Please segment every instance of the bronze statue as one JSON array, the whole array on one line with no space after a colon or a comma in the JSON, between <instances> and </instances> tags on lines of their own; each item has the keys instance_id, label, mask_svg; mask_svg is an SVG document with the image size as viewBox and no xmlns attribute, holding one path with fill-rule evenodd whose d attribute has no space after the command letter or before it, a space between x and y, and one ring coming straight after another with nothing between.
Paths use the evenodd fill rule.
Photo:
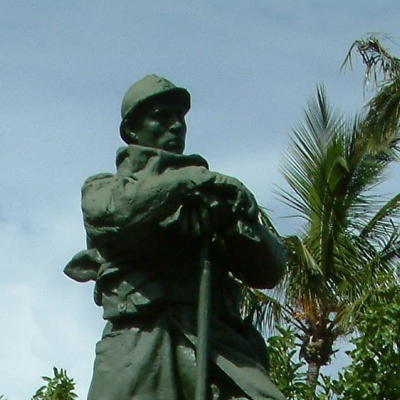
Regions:
<instances>
[{"instance_id":1,"label":"bronze statue","mask_svg":"<svg viewBox=\"0 0 400 400\"><path fill-rule=\"evenodd\" d=\"M196 362L199 357L198 331L202 323L197 321L200 282L203 265L211 265L211 280L205 283L211 294L208 321L208 357L204 363L208 368L207 400L285 399L268 378L266 346L262 338L252 325L242 320L239 313L240 289L233 276L254 288L273 288L284 273L285 253L280 243L259 221L257 203L247 188L237 179L209 170L207 162L198 155L183 155L186 132L185 115L190 107L190 95L187 90L177 87L166 79L151 75L135 83L127 92L123 100L120 133L127 146L117 150L117 174L104 173L87 178L82 189L82 207L87 238L87 249L77 254L65 268L65 274L80 282L95 280L95 302L104 309L104 318L107 322L101 341L97 344L93 378L88 400L195 400Z\"/></svg>"}]
</instances>

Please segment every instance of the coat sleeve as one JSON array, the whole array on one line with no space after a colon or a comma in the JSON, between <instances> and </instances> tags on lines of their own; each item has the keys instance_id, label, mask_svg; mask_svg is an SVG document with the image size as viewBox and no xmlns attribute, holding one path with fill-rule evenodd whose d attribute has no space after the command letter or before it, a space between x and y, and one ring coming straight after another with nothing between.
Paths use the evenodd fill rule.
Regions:
<instances>
[{"instance_id":1,"label":"coat sleeve","mask_svg":"<svg viewBox=\"0 0 400 400\"><path fill-rule=\"evenodd\" d=\"M145 238L160 229L160 223L175 212L189 195L214 178L205 167L192 166L182 168L165 170L162 174L155 173L151 168L146 168L136 173L129 175L100 174L90 178L84 183L82 190L82 208L89 247L95 247L100 249L123 246L122 242L132 243L138 238Z\"/></svg>"},{"instance_id":2,"label":"coat sleeve","mask_svg":"<svg viewBox=\"0 0 400 400\"><path fill-rule=\"evenodd\" d=\"M228 250L231 267L230 268L231 272L237 277L250 286L257 288L273 288L279 282L283 275L286 262L286 252L282 244L275 235L271 233L269 229L257 221L249 221L243 218L238 220L234 228L226 237L226 246Z\"/></svg>"},{"instance_id":3,"label":"coat sleeve","mask_svg":"<svg viewBox=\"0 0 400 400\"><path fill-rule=\"evenodd\" d=\"M245 216L241 216L237 220L233 227L220 233L223 239L220 243L221 248L216 252L222 255L227 268L234 276L249 286L262 289L270 289L277 285L281 279L284 273L287 257L284 247L280 241L267 227L263 225L257 220L250 219Z\"/></svg>"},{"instance_id":4,"label":"coat sleeve","mask_svg":"<svg viewBox=\"0 0 400 400\"><path fill-rule=\"evenodd\" d=\"M214 187L214 193L220 199L219 203L227 205L231 217L226 219L228 223L225 227L221 226L220 233L223 239L225 251L225 258L228 262L228 269L237 277L250 286L260 288L272 288L278 283L283 274L286 262L286 252L277 237L265 226L260 222L258 205L254 196L244 184L237 179L216 173L217 177ZM223 220L219 214L217 221Z\"/></svg>"}]
</instances>

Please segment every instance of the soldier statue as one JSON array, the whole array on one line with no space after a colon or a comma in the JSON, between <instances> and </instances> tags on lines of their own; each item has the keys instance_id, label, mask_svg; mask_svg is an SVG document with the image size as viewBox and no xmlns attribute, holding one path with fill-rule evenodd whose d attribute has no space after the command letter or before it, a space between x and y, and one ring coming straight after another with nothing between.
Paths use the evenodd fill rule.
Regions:
<instances>
[{"instance_id":1,"label":"soldier statue","mask_svg":"<svg viewBox=\"0 0 400 400\"><path fill-rule=\"evenodd\" d=\"M158 76L148 75L131 86L123 98L120 133L127 146L118 149L116 160L117 173L103 173L87 178L82 189L82 207L87 238L87 249L75 255L65 268L66 275L80 282L95 281L95 302L104 309L103 317L107 321L101 341L97 345L93 375L88 400L194 400L196 388L196 366L199 356L198 329L199 290L202 262L206 259L211 267L209 291L207 382L206 400L283 400L283 396L269 379L267 350L263 339L250 322L241 319L240 308L241 290L238 281L255 288L272 288L277 284L283 273L286 258L284 249L277 239L259 220L259 209L253 195L239 180L210 170L205 159L198 155L184 155L186 130L185 115L190 107L190 92Z\"/></svg>"}]
</instances>

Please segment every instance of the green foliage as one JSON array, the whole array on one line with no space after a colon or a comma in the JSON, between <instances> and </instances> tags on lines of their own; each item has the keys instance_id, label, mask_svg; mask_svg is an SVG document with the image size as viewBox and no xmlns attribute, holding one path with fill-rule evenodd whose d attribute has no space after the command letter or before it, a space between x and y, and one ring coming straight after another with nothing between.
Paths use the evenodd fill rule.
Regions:
<instances>
[{"instance_id":1,"label":"green foliage","mask_svg":"<svg viewBox=\"0 0 400 400\"><path fill-rule=\"evenodd\" d=\"M298 343L296 343L296 333L294 329L290 327L277 327L277 334L271 337L268 341L268 347L270 362L270 366L269 373L272 380L285 396L287 400L339 400L338 396L338 381L332 379L324 374L320 374L316 390L307 383L306 362L299 360L298 347ZM344 398L340 400L346 400L345 396Z\"/></svg>"},{"instance_id":2,"label":"green foliage","mask_svg":"<svg viewBox=\"0 0 400 400\"><path fill-rule=\"evenodd\" d=\"M393 400L400 399L400 374L399 370L400 362L400 287L394 286L380 293L380 300L365 311L365 315L359 326L360 336L352 340L355 348L347 353L352 359L352 364L339 374L339 379L335 383L338 400L360 400L364 399Z\"/></svg>"},{"instance_id":3,"label":"green foliage","mask_svg":"<svg viewBox=\"0 0 400 400\"><path fill-rule=\"evenodd\" d=\"M398 322L400 318L400 286L395 285L378 291L379 301L369 301L359 322L357 336L350 341L355 348L347 352L352 361L350 365L340 372L337 379L321 374L315 393L306 382L305 364L294 359L297 357L295 331L291 328L277 328L278 334L270 338L268 342L270 357L270 377L289 400L400 400L400 375L399 371L400 359L400 327Z\"/></svg>"},{"instance_id":4,"label":"green foliage","mask_svg":"<svg viewBox=\"0 0 400 400\"><path fill-rule=\"evenodd\" d=\"M268 341L268 345L270 364L270 375L271 379L279 389L285 396L287 400L307 400L312 398L312 392L306 382L306 374L304 368L304 363L295 361L295 358L298 357L298 352L296 349L295 338L293 329L277 327L277 335L271 336Z\"/></svg>"},{"instance_id":5,"label":"green foliage","mask_svg":"<svg viewBox=\"0 0 400 400\"><path fill-rule=\"evenodd\" d=\"M77 398L77 396L74 392L75 386L74 380L68 377L67 373L64 369L58 370L55 366L53 369L54 377L51 378L46 376L42 377L42 378L47 384L39 388L31 400L73 400Z\"/></svg>"}]
</instances>

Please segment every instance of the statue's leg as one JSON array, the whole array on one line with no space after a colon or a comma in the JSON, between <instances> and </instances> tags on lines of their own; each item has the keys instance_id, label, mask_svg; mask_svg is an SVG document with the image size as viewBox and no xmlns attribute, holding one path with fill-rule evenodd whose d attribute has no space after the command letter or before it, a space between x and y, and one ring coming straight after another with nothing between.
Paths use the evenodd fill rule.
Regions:
<instances>
[{"instance_id":1,"label":"statue's leg","mask_svg":"<svg viewBox=\"0 0 400 400\"><path fill-rule=\"evenodd\" d=\"M174 339L177 364L177 373L179 381L179 385L182 393L182 399L187 400L193 400L195 395L196 371L196 361L194 345L181 333L178 331ZM209 386L210 388L208 400L251 400L234 382L234 381L224 374L215 364L211 363L209 370Z\"/></svg>"},{"instance_id":2,"label":"statue's leg","mask_svg":"<svg viewBox=\"0 0 400 400\"><path fill-rule=\"evenodd\" d=\"M214 364L212 364L210 370L210 381L212 392L212 400L253 400L245 394L235 383L232 379L225 374Z\"/></svg>"},{"instance_id":3,"label":"statue's leg","mask_svg":"<svg viewBox=\"0 0 400 400\"><path fill-rule=\"evenodd\" d=\"M170 325L167 318L161 317L152 321L148 320L138 326L138 324L120 329L115 328L108 331L96 347L96 358L94 368L93 378L87 400L180 400L177 390L173 351L171 341Z\"/></svg>"},{"instance_id":4,"label":"statue's leg","mask_svg":"<svg viewBox=\"0 0 400 400\"><path fill-rule=\"evenodd\" d=\"M182 400L193 400L195 396L196 369L195 358L195 352L194 347L186 337L182 333L177 330L174 338L177 376L182 397Z\"/></svg>"}]
</instances>

